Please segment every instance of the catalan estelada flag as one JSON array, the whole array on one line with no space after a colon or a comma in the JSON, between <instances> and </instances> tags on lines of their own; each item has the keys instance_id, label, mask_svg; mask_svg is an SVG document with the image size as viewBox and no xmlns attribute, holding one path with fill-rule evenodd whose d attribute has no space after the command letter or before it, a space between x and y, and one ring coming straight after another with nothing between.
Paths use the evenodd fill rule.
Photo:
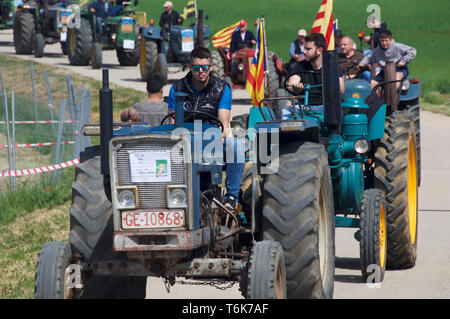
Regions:
<instances>
[{"instance_id":1,"label":"catalan estelada flag","mask_svg":"<svg viewBox=\"0 0 450 319\"><path fill-rule=\"evenodd\" d=\"M183 10L182 14L180 16L185 20L190 17L192 17L196 16L196 5L195 0L192 0L188 2L186 6Z\"/></svg>"},{"instance_id":2,"label":"catalan estelada flag","mask_svg":"<svg viewBox=\"0 0 450 319\"><path fill-rule=\"evenodd\" d=\"M219 47L223 47L230 48L232 33L238 30L239 26L239 20L238 22L234 24L219 31L212 36L211 40L214 47L215 48Z\"/></svg>"},{"instance_id":3,"label":"catalan estelada flag","mask_svg":"<svg viewBox=\"0 0 450 319\"><path fill-rule=\"evenodd\" d=\"M263 27L263 21L262 19L258 21L256 43L256 47L255 54L252 61L247 77L246 89L251 97L253 106L259 106L260 101L264 99L264 85L266 65L265 64L264 36Z\"/></svg>"},{"instance_id":4,"label":"catalan estelada flag","mask_svg":"<svg viewBox=\"0 0 450 319\"><path fill-rule=\"evenodd\" d=\"M321 33L324 35L327 45L327 50L334 50L334 44L335 44L333 28L333 0L323 0L311 30L311 33Z\"/></svg>"}]
</instances>

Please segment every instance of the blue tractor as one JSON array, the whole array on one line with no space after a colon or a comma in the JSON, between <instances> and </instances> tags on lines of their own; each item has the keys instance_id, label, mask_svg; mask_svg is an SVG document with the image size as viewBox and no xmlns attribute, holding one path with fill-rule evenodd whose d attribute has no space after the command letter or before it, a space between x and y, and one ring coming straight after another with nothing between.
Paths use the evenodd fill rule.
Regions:
<instances>
[{"instance_id":1,"label":"blue tractor","mask_svg":"<svg viewBox=\"0 0 450 319\"><path fill-rule=\"evenodd\" d=\"M185 95L177 93L174 124L165 124L165 118L160 126L152 127L145 123L113 123L113 96L108 84L108 70L103 70L103 86L100 90L100 125L88 125L83 128L86 135L100 135L100 145L88 148L80 155L80 163L76 168L70 212L70 229L69 242L47 242L42 248L36 268L35 298L145 298L147 276L162 277L168 289L177 282L175 277L183 277L223 288L223 284L239 282L242 293L248 298L286 298L286 276L284 255L280 244L273 240L261 240L254 222L246 212L231 210L224 205L221 193L223 166L222 123L211 114L209 121L191 123L187 121L196 111L185 111L183 107ZM210 147L214 142L218 143L218 148Z\"/></svg>"},{"instance_id":2,"label":"blue tractor","mask_svg":"<svg viewBox=\"0 0 450 319\"><path fill-rule=\"evenodd\" d=\"M210 29L208 25L203 24L202 14L202 10L199 10L199 16L198 23L191 24L189 28L179 25L172 25L170 29L168 41L163 41L160 28L151 20L149 25L141 27L140 33L141 39L140 65L141 79L146 82L150 75L155 72L163 76L167 81L168 71L168 66L181 66L185 67L189 62L190 52L197 46L209 46Z\"/></svg>"},{"instance_id":3,"label":"blue tractor","mask_svg":"<svg viewBox=\"0 0 450 319\"><path fill-rule=\"evenodd\" d=\"M334 227L347 227L356 228L355 239L359 240L362 280L368 282L380 282L384 276L386 265L395 269L409 268L415 265L417 250L417 234L418 186L420 181L419 108L420 80L412 79L403 82L398 92L395 91L395 81L387 79L371 91L368 81L356 79L347 81L345 85L345 96L341 97L339 91L337 58L334 51L325 51L323 57L323 94L324 110L319 110L308 106L309 91L313 86L305 85L305 95L295 96L292 92L261 101L287 106L279 101L288 102L294 111L289 118L281 120L279 111L266 106L251 107L247 121L249 139L254 146L250 148L249 157L254 157L253 164L248 166L242 185L244 199L258 221L264 239L270 239L281 243L286 261L287 298L309 296L332 297L334 270ZM379 89L388 102L379 99Z\"/></svg>"}]
</instances>

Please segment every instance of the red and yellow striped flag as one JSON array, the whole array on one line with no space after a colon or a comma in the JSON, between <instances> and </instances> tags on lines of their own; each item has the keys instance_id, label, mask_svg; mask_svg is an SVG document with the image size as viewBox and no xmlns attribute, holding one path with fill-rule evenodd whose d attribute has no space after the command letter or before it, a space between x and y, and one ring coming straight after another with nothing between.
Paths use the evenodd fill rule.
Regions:
<instances>
[{"instance_id":1,"label":"red and yellow striped flag","mask_svg":"<svg viewBox=\"0 0 450 319\"><path fill-rule=\"evenodd\" d=\"M256 46L255 54L250 67L247 77L246 89L249 94L252 98L253 106L259 106L260 101L264 99L264 89L265 71L266 67L265 62L264 37L263 26L263 19L259 20L257 29Z\"/></svg>"},{"instance_id":2,"label":"red and yellow striped flag","mask_svg":"<svg viewBox=\"0 0 450 319\"><path fill-rule=\"evenodd\" d=\"M327 46L327 50L334 50L335 40L334 41L333 20L333 0L323 0L311 30L311 33L322 33L326 40Z\"/></svg>"},{"instance_id":3,"label":"red and yellow striped flag","mask_svg":"<svg viewBox=\"0 0 450 319\"><path fill-rule=\"evenodd\" d=\"M238 22L215 33L211 39L214 48L221 47L231 48L230 47L232 33L236 31L239 26L239 20Z\"/></svg>"}]
</instances>

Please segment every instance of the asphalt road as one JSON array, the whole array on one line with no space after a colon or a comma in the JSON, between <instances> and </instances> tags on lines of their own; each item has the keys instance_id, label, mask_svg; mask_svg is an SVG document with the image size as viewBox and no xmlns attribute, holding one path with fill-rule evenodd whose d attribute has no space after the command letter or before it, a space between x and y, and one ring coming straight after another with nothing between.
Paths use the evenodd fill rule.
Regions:
<instances>
[{"instance_id":1,"label":"asphalt road","mask_svg":"<svg viewBox=\"0 0 450 319\"><path fill-rule=\"evenodd\" d=\"M398 298L402 299L413 298L450 298L450 278L448 271L450 264L450 160L450 144L448 140L450 133L450 121L448 117L428 112L421 112L422 164L422 184L419 191L418 254L416 266L409 270L386 271L384 280L377 289L361 282L361 276L359 265L359 244L353 237L354 229L336 229L336 264L334 298L361 299ZM147 298L208 299L235 299L242 298L236 283L231 289L219 290L210 286L198 286L177 284L171 288L171 293L167 292L161 279L149 278L147 289ZM62 55L58 45L47 46L43 58L37 59L31 56L17 56L14 51L11 31L0 31L0 52L25 59L47 64L51 67L59 67L68 68L73 72L101 80L101 70L93 70L89 67L70 67L67 57ZM141 81L138 67L120 67L114 51L105 51L103 55L104 68L110 68L110 81L122 86L145 91L145 84ZM245 90L233 90L233 116L247 112L249 105L244 100L249 98ZM168 80L180 78L186 73L172 68ZM167 96L170 85L163 90Z\"/></svg>"}]
</instances>

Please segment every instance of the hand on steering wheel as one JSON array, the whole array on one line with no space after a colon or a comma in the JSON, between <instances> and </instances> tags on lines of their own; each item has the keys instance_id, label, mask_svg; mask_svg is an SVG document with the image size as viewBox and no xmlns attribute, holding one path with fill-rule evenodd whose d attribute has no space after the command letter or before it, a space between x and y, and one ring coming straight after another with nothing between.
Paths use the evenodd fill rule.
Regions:
<instances>
[{"instance_id":1,"label":"hand on steering wheel","mask_svg":"<svg viewBox=\"0 0 450 319\"><path fill-rule=\"evenodd\" d=\"M224 131L224 127L223 123L219 120L219 118L210 113L194 110L184 110L185 116L186 118L186 113L190 114L188 115L195 114L196 114L208 117L213 123L214 124L218 126L222 132ZM170 113L163 118L160 124L161 125L163 125L166 119L170 117L174 119L175 119L175 112L171 113Z\"/></svg>"}]
</instances>

